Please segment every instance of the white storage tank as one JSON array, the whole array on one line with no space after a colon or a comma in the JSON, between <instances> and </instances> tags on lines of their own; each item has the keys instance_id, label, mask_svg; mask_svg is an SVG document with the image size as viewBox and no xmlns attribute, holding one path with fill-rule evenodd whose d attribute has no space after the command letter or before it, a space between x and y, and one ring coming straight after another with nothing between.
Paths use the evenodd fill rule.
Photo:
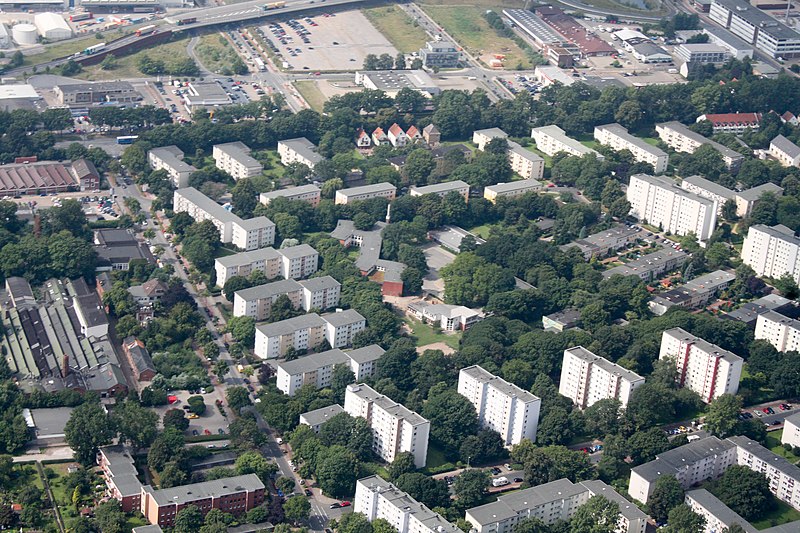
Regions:
<instances>
[{"instance_id":1,"label":"white storage tank","mask_svg":"<svg viewBox=\"0 0 800 533\"><path fill-rule=\"evenodd\" d=\"M49 41L55 41L69 39L72 35L72 31L69 25L61 15L49 12L36 14L34 18L34 23L40 35Z\"/></svg>"},{"instance_id":2,"label":"white storage tank","mask_svg":"<svg viewBox=\"0 0 800 533\"><path fill-rule=\"evenodd\" d=\"M10 48L11 44L11 38L7 29L4 24L0 23L0 49Z\"/></svg>"},{"instance_id":3,"label":"white storage tank","mask_svg":"<svg viewBox=\"0 0 800 533\"><path fill-rule=\"evenodd\" d=\"M12 37L15 42L20 45L36 45L38 38L38 32L36 26L26 23L18 24L12 27Z\"/></svg>"}]
</instances>

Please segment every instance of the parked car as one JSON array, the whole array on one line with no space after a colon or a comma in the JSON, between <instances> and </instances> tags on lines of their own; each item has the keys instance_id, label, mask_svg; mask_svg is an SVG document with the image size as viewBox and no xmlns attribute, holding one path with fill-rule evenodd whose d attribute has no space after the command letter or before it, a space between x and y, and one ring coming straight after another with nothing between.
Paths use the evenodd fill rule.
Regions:
<instances>
[{"instance_id":1,"label":"parked car","mask_svg":"<svg viewBox=\"0 0 800 533\"><path fill-rule=\"evenodd\" d=\"M305 489L304 492L305 496L310 497L313 495L312 491L308 489Z\"/></svg>"},{"instance_id":2,"label":"parked car","mask_svg":"<svg viewBox=\"0 0 800 533\"><path fill-rule=\"evenodd\" d=\"M341 502L340 503L341 507L349 507L351 504L351 502L347 501L343 501Z\"/></svg>"},{"instance_id":3,"label":"parked car","mask_svg":"<svg viewBox=\"0 0 800 533\"><path fill-rule=\"evenodd\" d=\"M342 507L340 503L334 502L336 503L332 503L329 507L331 509L335 509L340 508Z\"/></svg>"}]
</instances>

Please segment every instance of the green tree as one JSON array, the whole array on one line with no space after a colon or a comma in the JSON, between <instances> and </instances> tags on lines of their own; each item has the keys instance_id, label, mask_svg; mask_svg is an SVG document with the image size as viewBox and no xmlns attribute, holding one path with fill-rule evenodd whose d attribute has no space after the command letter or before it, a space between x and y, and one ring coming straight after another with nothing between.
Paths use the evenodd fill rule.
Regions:
<instances>
[{"instance_id":1,"label":"green tree","mask_svg":"<svg viewBox=\"0 0 800 533\"><path fill-rule=\"evenodd\" d=\"M659 477L655 484L653 492L648 499L647 506L648 513L657 522L666 522L670 511L684 502L684 491L681 485L675 477L671 475L666 475Z\"/></svg>"},{"instance_id":2,"label":"green tree","mask_svg":"<svg viewBox=\"0 0 800 533\"><path fill-rule=\"evenodd\" d=\"M232 197L231 201L236 214L243 218L251 218L256 205L258 205L258 193L253 185L251 179L244 178L237 181L236 185L232 188Z\"/></svg>"},{"instance_id":3,"label":"green tree","mask_svg":"<svg viewBox=\"0 0 800 533\"><path fill-rule=\"evenodd\" d=\"M88 402L80 405L73 410L65 427L65 440L75 453L76 459L81 463L88 466L94 464L98 448L104 445L110 444L116 433L112 420L104 411L99 404Z\"/></svg>"},{"instance_id":4,"label":"green tree","mask_svg":"<svg viewBox=\"0 0 800 533\"><path fill-rule=\"evenodd\" d=\"M106 533L121 533L125 532L126 518L122 510L119 502L115 500L109 500L98 505L94 510L94 516L96 524L101 532Z\"/></svg>"},{"instance_id":5,"label":"green tree","mask_svg":"<svg viewBox=\"0 0 800 533\"><path fill-rule=\"evenodd\" d=\"M419 148L414 150L407 156L405 165L403 167L403 172L408 182L414 185L426 185L430 176L436 167L436 163L433 158L429 150Z\"/></svg>"},{"instance_id":6,"label":"green tree","mask_svg":"<svg viewBox=\"0 0 800 533\"><path fill-rule=\"evenodd\" d=\"M275 463L267 459L257 451L249 451L238 456L234 464L234 467L238 475L243 475L252 473L257 475L265 484L272 476L278 472L278 468Z\"/></svg>"},{"instance_id":7,"label":"green tree","mask_svg":"<svg viewBox=\"0 0 800 533\"><path fill-rule=\"evenodd\" d=\"M411 497L431 508L438 507L447 507L450 502L450 498L447 484L442 480L436 480L430 477L420 473L413 472L404 474L398 477L394 482L397 487L401 490L408 493Z\"/></svg>"},{"instance_id":8,"label":"green tree","mask_svg":"<svg viewBox=\"0 0 800 533\"><path fill-rule=\"evenodd\" d=\"M687 504L681 504L670 510L668 518L668 526L662 530L666 533L703 533L706 521L704 517L695 513Z\"/></svg>"},{"instance_id":9,"label":"green tree","mask_svg":"<svg viewBox=\"0 0 800 533\"><path fill-rule=\"evenodd\" d=\"M593 477L593 469L586 454L579 451L573 451L561 446L546 446L532 449L526 453L523 462L525 470L525 480L532 486L543 484L563 478L567 478L574 482L590 479Z\"/></svg>"},{"instance_id":10,"label":"green tree","mask_svg":"<svg viewBox=\"0 0 800 533\"><path fill-rule=\"evenodd\" d=\"M463 509L467 509L475 506L482 501L485 491L489 484L490 475L487 471L475 469L466 469L455 480L453 487L457 500L458 506Z\"/></svg>"},{"instance_id":11,"label":"green tree","mask_svg":"<svg viewBox=\"0 0 800 533\"><path fill-rule=\"evenodd\" d=\"M242 386L238 386L234 387L229 387L226 392L226 397L228 404L235 412L239 412L244 407L252 405L252 402L248 390Z\"/></svg>"},{"instance_id":12,"label":"green tree","mask_svg":"<svg viewBox=\"0 0 800 533\"><path fill-rule=\"evenodd\" d=\"M570 520L569 524L570 528L570 533L613 533L616 531L620 513L618 504L602 496L593 496L586 503L579 507Z\"/></svg>"},{"instance_id":13,"label":"green tree","mask_svg":"<svg viewBox=\"0 0 800 533\"><path fill-rule=\"evenodd\" d=\"M768 480L762 473L751 470L745 466L734 465L728 468L722 476L714 482L711 491L724 503L748 521L757 521L774 509L776 505L771 493Z\"/></svg>"},{"instance_id":14,"label":"green tree","mask_svg":"<svg viewBox=\"0 0 800 533\"><path fill-rule=\"evenodd\" d=\"M388 467L389 476L393 481L405 474L414 472L416 468L413 454L409 452L401 452L395 456L395 458Z\"/></svg>"},{"instance_id":15,"label":"green tree","mask_svg":"<svg viewBox=\"0 0 800 533\"><path fill-rule=\"evenodd\" d=\"M309 516L311 508L311 504L307 498L301 495L296 495L287 499L287 500L284 504L285 517L295 523L307 520Z\"/></svg>"},{"instance_id":16,"label":"green tree","mask_svg":"<svg viewBox=\"0 0 800 533\"><path fill-rule=\"evenodd\" d=\"M255 320L251 317L241 316L229 318L227 325L227 331L230 332L236 341L241 343L250 348L254 347L255 333Z\"/></svg>"},{"instance_id":17,"label":"green tree","mask_svg":"<svg viewBox=\"0 0 800 533\"><path fill-rule=\"evenodd\" d=\"M134 402L130 401L126 401L121 405L117 405L113 412L113 420L112 424L116 427L120 435L120 440L129 442L135 450L148 447L155 439L158 433L157 429L158 419L158 415L153 410L145 408Z\"/></svg>"},{"instance_id":18,"label":"green tree","mask_svg":"<svg viewBox=\"0 0 800 533\"><path fill-rule=\"evenodd\" d=\"M188 505L182 509L176 514L175 518L173 531L176 533L195 533L203 526L204 520L203 515L197 506L193 505Z\"/></svg>"},{"instance_id":19,"label":"green tree","mask_svg":"<svg viewBox=\"0 0 800 533\"><path fill-rule=\"evenodd\" d=\"M186 418L184 409L168 409L163 416L163 424L164 428L172 427L179 431L186 431L190 425L189 420Z\"/></svg>"},{"instance_id":20,"label":"green tree","mask_svg":"<svg viewBox=\"0 0 800 533\"><path fill-rule=\"evenodd\" d=\"M181 463L174 461L167 462L160 474L160 484L161 488L169 488L184 485L190 481L189 476Z\"/></svg>"},{"instance_id":21,"label":"green tree","mask_svg":"<svg viewBox=\"0 0 800 533\"><path fill-rule=\"evenodd\" d=\"M478 425L477 415L474 407L470 401L453 389L437 390L431 389L429 397L423 408L422 415L431 422L431 439L450 453L455 453L465 437L471 434L477 433Z\"/></svg>"},{"instance_id":22,"label":"green tree","mask_svg":"<svg viewBox=\"0 0 800 533\"><path fill-rule=\"evenodd\" d=\"M352 452L341 446L332 446L323 450L318 454L316 474L318 483L324 493L332 497L343 497L353 494L358 470L358 462L356 457Z\"/></svg>"},{"instance_id":23,"label":"green tree","mask_svg":"<svg viewBox=\"0 0 800 533\"><path fill-rule=\"evenodd\" d=\"M734 434L739 422L738 417L742 407L742 402L740 397L728 394L724 394L713 401L708 408L705 418L705 429L715 435L721 438L725 438Z\"/></svg>"}]
</instances>

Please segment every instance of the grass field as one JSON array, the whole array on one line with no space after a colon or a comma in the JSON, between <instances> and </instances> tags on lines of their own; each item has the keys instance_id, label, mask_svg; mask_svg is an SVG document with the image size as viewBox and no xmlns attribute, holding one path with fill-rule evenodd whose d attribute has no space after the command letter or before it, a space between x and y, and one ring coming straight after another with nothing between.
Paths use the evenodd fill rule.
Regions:
<instances>
[{"instance_id":1,"label":"grass field","mask_svg":"<svg viewBox=\"0 0 800 533\"><path fill-rule=\"evenodd\" d=\"M79 74L74 77L92 81L102 80L132 78L141 77L142 73L138 70L137 65L138 60L142 55L146 55L155 60L161 60L168 63L177 58L185 57L187 53L186 49L189 39L185 37L156 46L126 56L117 58L117 67L110 70L102 70L99 65L87 67Z\"/></svg>"},{"instance_id":2,"label":"grass field","mask_svg":"<svg viewBox=\"0 0 800 533\"><path fill-rule=\"evenodd\" d=\"M472 233L484 239L488 239L490 231L494 225L490 224L485 224L467 229Z\"/></svg>"},{"instance_id":3,"label":"grass field","mask_svg":"<svg viewBox=\"0 0 800 533\"><path fill-rule=\"evenodd\" d=\"M530 68L531 64L525 53L513 40L499 35L487 22L483 16L485 7L459 6L456 10L452 7L425 5L424 10L470 53L476 56L499 54L505 55L505 68L515 69L519 64L524 68Z\"/></svg>"},{"instance_id":4,"label":"grass field","mask_svg":"<svg viewBox=\"0 0 800 533\"><path fill-rule=\"evenodd\" d=\"M794 509L784 502L774 498L777 503L776 509L760 520L751 523L755 528L760 530L779 525L800 520L800 512Z\"/></svg>"},{"instance_id":5,"label":"grass field","mask_svg":"<svg viewBox=\"0 0 800 533\"><path fill-rule=\"evenodd\" d=\"M30 66L46 62L73 54L100 43L107 42L120 38L125 34L121 31L109 31L101 34L102 38L98 39L95 34L84 38L57 43L46 46L43 52L24 56L23 66Z\"/></svg>"},{"instance_id":6,"label":"grass field","mask_svg":"<svg viewBox=\"0 0 800 533\"><path fill-rule=\"evenodd\" d=\"M226 75L232 74L231 65L238 56L234 48L224 36L216 32L200 36L199 41L195 47L195 51L202 65L209 71Z\"/></svg>"},{"instance_id":7,"label":"grass field","mask_svg":"<svg viewBox=\"0 0 800 533\"><path fill-rule=\"evenodd\" d=\"M774 453L785 458L792 463L797 463L799 457L784 449L781 443L783 429L777 431L769 432L766 441L766 447L770 449Z\"/></svg>"},{"instance_id":8,"label":"grass field","mask_svg":"<svg viewBox=\"0 0 800 533\"><path fill-rule=\"evenodd\" d=\"M428 39L426 33L407 16L404 11L397 6L379 7L363 10L364 14L369 20L400 52L409 53L417 51L424 46Z\"/></svg>"},{"instance_id":9,"label":"grass field","mask_svg":"<svg viewBox=\"0 0 800 533\"><path fill-rule=\"evenodd\" d=\"M453 334L436 333L431 327L417 320L405 317L404 320L412 330L413 336L417 338L417 346L424 346L430 344L441 342L446 344L454 349L458 349L459 343L462 336L461 332Z\"/></svg>"},{"instance_id":10,"label":"grass field","mask_svg":"<svg viewBox=\"0 0 800 533\"><path fill-rule=\"evenodd\" d=\"M307 81L298 81L293 83L300 94L314 111L322 112L322 111L326 98L322 92L317 87L315 81L305 80Z\"/></svg>"}]
</instances>

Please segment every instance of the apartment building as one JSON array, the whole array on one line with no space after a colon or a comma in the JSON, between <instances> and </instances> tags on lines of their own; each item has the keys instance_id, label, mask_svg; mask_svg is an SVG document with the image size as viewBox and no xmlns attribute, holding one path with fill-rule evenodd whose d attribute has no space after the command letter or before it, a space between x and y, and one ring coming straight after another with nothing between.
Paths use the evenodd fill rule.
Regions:
<instances>
[{"instance_id":1,"label":"apartment building","mask_svg":"<svg viewBox=\"0 0 800 533\"><path fill-rule=\"evenodd\" d=\"M242 219L192 187L186 187L174 191L173 208L174 212L186 212L197 222L208 220L212 221L219 231L221 242L232 244L241 249L249 251L272 245L275 239L275 224L266 217L262 216L246 219Z\"/></svg>"},{"instance_id":2,"label":"apartment building","mask_svg":"<svg viewBox=\"0 0 800 533\"><path fill-rule=\"evenodd\" d=\"M250 155L251 149L246 145L239 141L215 145L214 144L212 153L216 168L226 172L232 176L237 181L241 179L256 176L261 174L263 170L263 165L257 160Z\"/></svg>"},{"instance_id":3,"label":"apartment building","mask_svg":"<svg viewBox=\"0 0 800 533\"><path fill-rule=\"evenodd\" d=\"M728 49L719 45L711 43L685 43L675 47L675 55L685 63L706 64L719 64L724 63L731 58L731 54Z\"/></svg>"},{"instance_id":4,"label":"apartment building","mask_svg":"<svg viewBox=\"0 0 800 533\"><path fill-rule=\"evenodd\" d=\"M541 399L530 393L488 372L480 366L475 365L459 370L458 393L467 398L475 407L481 427L490 429L499 433L506 447L512 446L527 438L535 443L541 404Z\"/></svg>"},{"instance_id":5,"label":"apartment building","mask_svg":"<svg viewBox=\"0 0 800 533\"><path fill-rule=\"evenodd\" d=\"M325 310L339 305L341 290L341 284L332 277L328 275L299 281L302 288L302 306L304 310L309 311L316 309Z\"/></svg>"},{"instance_id":6,"label":"apartment building","mask_svg":"<svg viewBox=\"0 0 800 533\"><path fill-rule=\"evenodd\" d=\"M221 257L215 259L216 284L222 288L226 281L234 276L248 277L252 272L262 271L267 279L275 279L281 277L292 277L292 279L310 275L317 271L318 253L310 246L304 244L277 250L270 247ZM301 260L297 255L300 249L305 254Z\"/></svg>"},{"instance_id":7,"label":"apartment building","mask_svg":"<svg viewBox=\"0 0 800 533\"><path fill-rule=\"evenodd\" d=\"M316 164L325 159L321 155L317 153L317 147L305 137L298 138L283 140L278 142L278 153L281 159L281 163L285 166L295 163L303 164L313 170Z\"/></svg>"},{"instance_id":8,"label":"apartment building","mask_svg":"<svg viewBox=\"0 0 800 533\"><path fill-rule=\"evenodd\" d=\"M477 533L512 533L519 522L529 518L537 519L549 525L559 520L568 521L579 508L595 496L602 496L618 505L620 514L615 532L620 533L645 533L648 516L635 505L616 492L613 488L598 480L574 483L564 477L558 480L501 496L494 502L466 510L465 520L469 522Z\"/></svg>"},{"instance_id":9,"label":"apartment building","mask_svg":"<svg viewBox=\"0 0 800 533\"><path fill-rule=\"evenodd\" d=\"M717 215L720 216L724 205L728 200L735 199L736 193L728 188L696 175L683 178L681 184L681 188L689 192L717 203Z\"/></svg>"},{"instance_id":10,"label":"apartment building","mask_svg":"<svg viewBox=\"0 0 800 533\"><path fill-rule=\"evenodd\" d=\"M430 422L411 410L378 393L366 384L361 383L348 385L345 394L344 410L351 416L365 418L373 432L373 443L372 448L376 455L389 464L399 453L408 452L414 456L414 463L417 468L424 468L426 464L430 426Z\"/></svg>"},{"instance_id":11,"label":"apartment building","mask_svg":"<svg viewBox=\"0 0 800 533\"><path fill-rule=\"evenodd\" d=\"M777 279L788 273L798 282L800 282L800 238L796 237L791 229L783 225L769 226L758 224L750 227L747 236L744 241L741 256L743 262L751 267L757 275Z\"/></svg>"},{"instance_id":12,"label":"apartment building","mask_svg":"<svg viewBox=\"0 0 800 533\"><path fill-rule=\"evenodd\" d=\"M754 471L762 474L768 479L771 493L795 509L800 511L800 467L791 463L783 457L776 454L754 441L744 436L733 436L726 440L736 446L736 463L741 466L745 466Z\"/></svg>"},{"instance_id":13,"label":"apartment building","mask_svg":"<svg viewBox=\"0 0 800 533\"><path fill-rule=\"evenodd\" d=\"M710 7L709 16L712 21L727 29L736 36L753 45L758 49L773 58L791 58L800 56L800 33L791 28L752 5L746 0L713 0Z\"/></svg>"},{"instance_id":14,"label":"apartment building","mask_svg":"<svg viewBox=\"0 0 800 533\"><path fill-rule=\"evenodd\" d=\"M697 489L685 492L685 504L689 506L691 510L705 519L705 526L702 533L720 533L727 530L735 524L739 525L746 533L757 533L760 531L755 528L745 519L731 509L715 496L706 489Z\"/></svg>"},{"instance_id":15,"label":"apartment building","mask_svg":"<svg viewBox=\"0 0 800 533\"><path fill-rule=\"evenodd\" d=\"M599 160L604 160L604 156L596 151L569 137L565 134L564 130L555 125L550 125L532 129L531 136L536 143L536 147L542 152L552 157L559 152L565 152L573 156L581 157L585 155L592 154Z\"/></svg>"},{"instance_id":16,"label":"apartment building","mask_svg":"<svg viewBox=\"0 0 800 533\"><path fill-rule=\"evenodd\" d=\"M545 162L542 157L514 142L509 140L507 154L512 171L526 180L543 180Z\"/></svg>"},{"instance_id":17,"label":"apartment building","mask_svg":"<svg viewBox=\"0 0 800 533\"><path fill-rule=\"evenodd\" d=\"M769 310L759 315L756 320L755 339L767 340L775 349L781 352L796 351L800 351L800 321L785 316L777 312Z\"/></svg>"},{"instance_id":18,"label":"apartment building","mask_svg":"<svg viewBox=\"0 0 800 533\"><path fill-rule=\"evenodd\" d=\"M353 508L353 512L365 515L370 522L380 518L388 521L398 533L461 533L459 529L441 516L415 500L410 496L379 476L371 476L357 481Z\"/></svg>"},{"instance_id":19,"label":"apartment building","mask_svg":"<svg viewBox=\"0 0 800 533\"><path fill-rule=\"evenodd\" d=\"M702 245L710 238L715 228L718 206L716 202L687 191L677 186L671 179L643 174L631 175L626 195L631 205L631 215L642 221L677 235L695 234Z\"/></svg>"},{"instance_id":20,"label":"apartment building","mask_svg":"<svg viewBox=\"0 0 800 533\"><path fill-rule=\"evenodd\" d=\"M494 185L488 186L484 188L484 198L492 203L496 203L498 198L503 197L514 197L523 195L530 192L537 192L543 189L542 183L533 179L526 179L504 183L499 183Z\"/></svg>"},{"instance_id":21,"label":"apartment building","mask_svg":"<svg viewBox=\"0 0 800 533\"><path fill-rule=\"evenodd\" d=\"M769 149L769 154L777 160L784 166L800 167L800 146L798 146L782 135L778 135L771 141Z\"/></svg>"},{"instance_id":22,"label":"apartment building","mask_svg":"<svg viewBox=\"0 0 800 533\"><path fill-rule=\"evenodd\" d=\"M628 133L628 130L619 124L614 123L595 127L594 132L594 138L601 144L608 146L617 151L626 150L630 151L636 161L647 163L653 166L655 174L660 174L666 171L668 162L668 154L659 148L648 143Z\"/></svg>"},{"instance_id":23,"label":"apartment building","mask_svg":"<svg viewBox=\"0 0 800 533\"><path fill-rule=\"evenodd\" d=\"M659 356L661 360L669 358L675 361L677 369L676 381L679 387L686 387L699 394L704 402L709 403L723 394L737 394L744 359L736 355L687 332L681 328L673 328L663 332Z\"/></svg>"},{"instance_id":24,"label":"apartment building","mask_svg":"<svg viewBox=\"0 0 800 533\"><path fill-rule=\"evenodd\" d=\"M351 344L354 335L366 328L366 319L354 310L349 310L321 316L315 313L310 313L281 321L256 327L255 342L255 354L264 359L282 358L291 347L294 351L313 350L321 345L324 340L333 348L341 348Z\"/></svg>"},{"instance_id":25,"label":"apartment building","mask_svg":"<svg viewBox=\"0 0 800 533\"><path fill-rule=\"evenodd\" d=\"M335 416L345 412L343 408L338 403L330 406L302 413L299 418L299 424L309 426L315 433L319 433L322 426Z\"/></svg>"},{"instance_id":26,"label":"apartment building","mask_svg":"<svg viewBox=\"0 0 800 533\"><path fill-rule=\"evenodd\" d=\"M719 152L727 168L733 171L737 171L744 159L744 156L738 152L726 146L705 137L693 131L683 124L676 121L661 123L656 125L656 130L660 139L677 152L694 153L700 146L709 145ZM695 45L681 45L684 46L697 46Z\"/></svg>"},{"instance_id":27,"label":"apartment building","mask_svg":"<svg viewBox=\"0 0 800 533\"><path fill-rule=\"evenodd\" d=\"M345 352L339 349L335 349L305 356L293 360L279 363L277 371L277 386L285 395L294 396L301 387L308 384L312 384L318 389L330 386L335 366L340 365L346 365L353 373L357 382L374 375L377 362L385 352L378 344L365 347Z\"/></svg>"},{"instance_id":28,"label":"apartment building","mask_svg":"<svg viewBox=\"0 0 800 533\"><path fill-rule=\"evenodd\" d=\"M507 139L509 135L499 128L487 128L489 129L477 130L473 132L472 142L477 146L480 151L485 151L486 145L494 139L498 138L501 139Z\"/></svg>"},{"instance_id":29,"label":"apartment building","mask_svg":"<svg viewBox=\"0 0 800 533\"><path fill-rule=\"evenodd\" d=\"M390 201L394 199L396 194L396 188L392 183L383 182L381 183L337 190L335 196L335 204L340 205L347 205L357 201L361 201L373 198L377 198L381 197L386 198Z\"/></svg>"},{"instance_id":30,"label":"apartment building","mask_svg":"<svg viewBox=\"0 0 800 533\"><path fill-rule=\"evenodd\" d=\"M781 439L781 444L788 444L794 447L800 447L800 413L795 413L785 418L784 423L784 427Z\"/></svg>"},{"instance_id":31,"label":"apartment building","mask_svg":"<svg viewBox=\"0 0 800 533\"><path fill-rule=\"evenodd\" d=\"M584 409L603 399L617 399L625 408L634 390L645 383L645 379L637 374L601 357L582 347L578 346L564 351L559 389L560 394L572 400L580 409Z\"/></svg>"},{"instance_id":32,"label":"apartment building","mask_svg":"<svg viewBox=\"0 0 800 533\"><path fill-rule=\"evenodd\" d=\"M148 163L153 170L163 170L167 172L174 187L179 188L184 188L188 186L189 182L189 176L198 169L183 161L184 156L184 152L175 145L157 148L154 148L148 151Z\"/></svg>"},{"instance_id":33,"label":"apartment building","mask_svg":"<svg viewBox=\"0 0 800 533\"><path fill-rule=\"evenodd\" d=\"M321 199L321 192L320 188L312 184L297 186L259 194L259 199L262 204L267 205L273 200L279 198L285 198L291 201L304 201L310 203L313 207L317 207Z\"/></svg>"},{"instance_id":34,"label":"apartment building","mask_svg":"<svg viewBox=\"0 0 800 533\"><path fill-rule=\"evenodd\" d=\"M123 512L129 513L139 511L141 507L141 496L142 484L138 479L133 457L122 445L100 446L96 458L97 464L100 468L102 477L106 486L106 494L120 502Z\"/></svg>"},{"instance_id":35,"label":"apartment building","mask_svg":"<svg viewBox=\"0 0 800 533\"><path fill-rule=\"evenodd\" d=\"M643 256L627 263L623 265L619 265L603 272L603 277L607 279L615 275L624 275L622 276L635 275L647 282L662 274L673 270L685 263L689 256L681 250L676 250L667 248Z\"/></svg>"},{"instance_id":36,"label":"apartment building","mask_svg":"<svg viewBox=\"0 0 800 533\"><path fill-rule=\"evenodd\" d=\"M658 316L662 316L671 308L675 306L690 308L697 308L706 304L721 291L729 286L736 279L735 272L718 270L697 277L684 284L678 286L654 296L648 303L651 312Z\"/></svg>"},{"instance_id":37,"label":"apartment building","mask_svg":"<svg viewBox=\"0 0 800 533\"><path fill-rule=\"evenodd\" d=\"M265 487L256 474L249 474L157 490L148 485L143 486L141 490L141 512L150 523L162 527L174 527L177 513L189 505L196 506L204 516L213 508L238 516L262 504L265 499Z\"/></svg>"},{"instance_id":38,"label":"apartment building","mask_svg":"<svg viewBox=\"0 0 800 533\"><path fill-rule=\"evenodd\" d=\"M737 462L736 446L727 440L721 440L713 436L709 436L670 450L658 455L654 460L635 467L631 471L629 482L628 494L635 500L643 503L647 502L654 489L656 481L661 477L667 475L675 476L685 490L702 482L715 479L722 475L727 468Z\"/></svg>"},{"instance_id":39,"label":"apartment building","mask_svg":"<svg viewBox=\"0 0 800 533\"><path fill-rule=\"evenodd\" d=\"M445 196L451 192L456 192L463 197L466 202L469 198L469 185L465 182L461 180L455 180L447 182L424 186L411 186L409 189L410 196L422 196L428 194L435 194L441 197Z\"/></svg>"},{"instance_id":40,"label":"apartment building","mask_svg":"<svg viewBox=\"0 0 800 533\"><path fill-rule=\"evenodd\" d=\"M704 114L699 116L696 120L696 122L707 120L712 124L713 133L731 133L735 135L740 135L750 130L758 130L760 127L761 113L740 113L715 114Z\"/></svg>"},{"instance_id":41,"label":"apartment building","mask_svg":"<svg viewBox=\"0 0 800 533\"><path fill-rule=\"evenodd\" d=\"M285 279L236 291L234 294L233 317L248 316L258 322L266 320L270 317L273 305L279 297L285 295L295 309L299 309L303 302L303 289L299 282L292 279Z\"/></svg>"},{"instance_id":42,"label":"apartment building","mask_svg":"<svg viewBox=\"0 0 800 533\"><path fill-rule=\"evenodd\" d=\"M769 193L774 197L782 196L783 188L771 182L768 182L763 184L741 192L736 193L737 215L741 218L749 217L753 210L763 198L765 194Z\"/></svg>"},{"instance_id":43,"label":"apartment building","mask_svg":"<svg viewBox=\"0 0 800 533\"><path fill-rule=\"evenodd\" d=\"M593 234L583 239L579 239L573 242L560 246L560 249L567 250L572 247L576 247L580 249L587 261L594 257L600 258L625 247L638 239L641 231L639 228L621 224L617 224L608 229Z\"/></svg>"}]
</instances>

